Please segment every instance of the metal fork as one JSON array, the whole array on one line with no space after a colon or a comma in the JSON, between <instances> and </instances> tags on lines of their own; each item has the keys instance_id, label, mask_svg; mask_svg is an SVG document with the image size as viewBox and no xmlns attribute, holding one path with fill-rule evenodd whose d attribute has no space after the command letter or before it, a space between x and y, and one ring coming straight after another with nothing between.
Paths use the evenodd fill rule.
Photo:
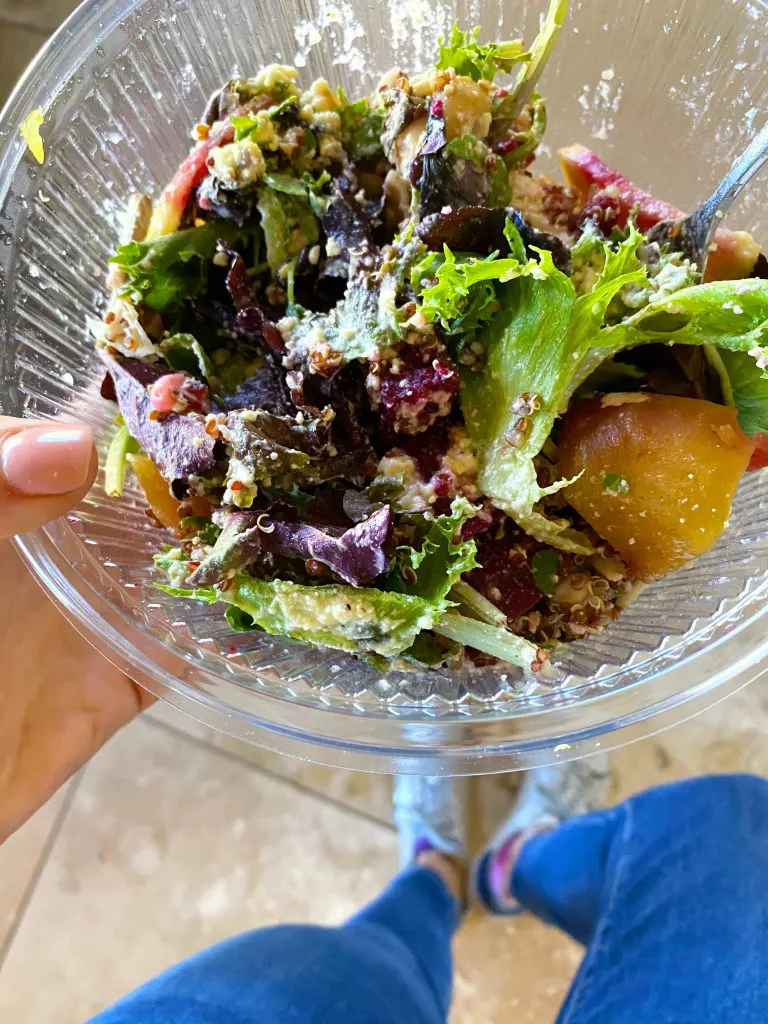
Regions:
<instances>
[{"instance_id":1,"label":"metal fork","mask_svg":"<svg viewBox=\"0 0 768 1024\"><path fill-rule=\"evenodd\" d=\"M705 271L713 234L726 213L746 185L768 159L768 122L735 161L714 192L692 213L679 219L660 222L649 233L649 240L669 243L699 265L703 277Z\"/></svg>"}]
</instances>

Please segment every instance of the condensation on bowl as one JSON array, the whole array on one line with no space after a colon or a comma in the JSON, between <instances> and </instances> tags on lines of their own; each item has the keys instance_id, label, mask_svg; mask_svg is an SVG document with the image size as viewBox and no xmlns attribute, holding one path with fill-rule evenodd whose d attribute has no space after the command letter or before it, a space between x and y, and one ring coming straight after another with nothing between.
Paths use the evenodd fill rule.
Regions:
<instances>
[{"instance_id":1,"label":"condensation on bowl","mask_svg":"<svg viewBox=\"0 0 768 1024\"><path fill-rule=\"evenodd\" d=\"M173 600L152 587L151 555L163 538L147 521L141 500L131 486L122 502L105 496L100 484L72 516L22 545L40 576L67 606L72 617L148 685L193 702L221 727L286 750L294 729L298 751L320 759L377 766L439 763L441 770L499 769L526 750L528 759L545 759L566 736L616 730L698 690L709 674L756 661L763 632L750 625L762 612L768 587L768 473L743 481L729 528L714 550L690 568L645 591L603 634L566 646L556 658L558 672L546 682L509 668L381 674L350 657L259 635L231 634L219 608ZM224 6L206 0L106 0L74 13L11 100L0 129L0 267L4 332L0 354L0 409L28 416L76 416L95 426L103 452L115 410L97 396L101 373L85 323L103 304L106 260L113 250L122 202L132 190L158 191L189 147L189 129L211 91L234 73L247 74L270 60L298 64L305 83L322 73L352 93L370 89L378 75L393 65L426 67L451 21L482 25L484 38L534 35L542 3L436 4L422 0L363 3L347 0L265 5L239 0ZM645 187L682 207L690 206L714 183L757 124L757 109L768 93L766 11L761 3L647 0L621 15L609 0L577 2L543 84L551 120L541 168L553 169L555 148L577 140L589 145ZM47 162L40 168L25 157L14 125L38 104L45 109ZM757 181L731 217L768 239L767 185ZM596 698L625 695L613 712ZM304 723L301 708L328 712ZM365 755L353 753L363 733Z\"/></svg>"}]
</instances>

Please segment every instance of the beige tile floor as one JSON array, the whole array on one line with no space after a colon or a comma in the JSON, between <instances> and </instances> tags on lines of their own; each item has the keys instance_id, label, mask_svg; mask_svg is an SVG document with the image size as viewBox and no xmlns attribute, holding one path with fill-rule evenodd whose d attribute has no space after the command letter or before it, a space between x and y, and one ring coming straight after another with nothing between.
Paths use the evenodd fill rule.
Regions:
<instances>
[{"instance_id":1,"label":"beige tile floor","mask_svg":"<svg viewBox=\"0 0 768 1024\"><path fill-rule=\"evenodd\" d=\"M213 734L165 706L153 710L114 739L82 773L0 849L0 1021L16 1024L76 1024L142 980L197 949L240 930L277 921L337 922L375 894L396 868L396 839L388 820L390 783L388 779L316 767L250 748ZM457 974L452 1024L550 1024L580 958L578 946L535 920L497 921L471 915L456 942ZM658 782L706 771L748 770L768 775L768 700L757 686L671 732L620 751L614 758L617 798ZM51 29L72 9L71 0L0 0L0 102ZM486 825L509 804L516 780L501 776L474 782L474 798Z\"/></svg>"}]
</instances>

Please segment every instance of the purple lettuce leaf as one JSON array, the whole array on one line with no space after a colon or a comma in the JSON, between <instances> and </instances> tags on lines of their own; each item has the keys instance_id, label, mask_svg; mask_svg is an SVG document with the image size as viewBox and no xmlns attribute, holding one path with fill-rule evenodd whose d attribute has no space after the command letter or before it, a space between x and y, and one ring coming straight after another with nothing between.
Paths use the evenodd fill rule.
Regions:
<instances>
[{"instance_id":1,"label":"purple lettuce leaf","mask_svg":"<svg viewBox=\"0 0 768 1024\"><path fill-rule=\"evenodd\" d=\"M331 199L321 219L321 224L328 239L333 241L339 251L337 255L327 260L324 271L327 276L344 277L352 276L359 268L372 269L376 251L374 235L381 210L381 202L361 204L357 198L358 189L355 175L348 171L334 182Z\"/></svg>"},{"instance_id":2,"label":"purple lettuce leaf","mask_svg":"<svg viewBox=\"0 0 768 1024\"><path fill-rule=\"evenodd\" d=\"M313 559L328 567L344 581L354 586L362 586L389 570L390 559L383 550L391 529L393 515L390 506L384 506L367 519L347 529L328 526L320 527L303 522L277 521L264 512L232 512L223 517L223 529L211 553L190 576L188 582L193 587L208 586L222 579L228 571L243 569L265 551L290 558Z\"/></svg>"},{"instance_id":3,"label":"purple lettuce leaf","mask_svg":"<svg viewBox=\"0 0 768 1024\"><path fill-rule=\"evenodd\" d=\"M331 442L330 421L324 418L308 419L300 426L293 417L279 416L261 409L230 412L224 430L230 457L229 477L247 479L289 491L293 485L310 486L338 478L353 480L363 479L375 469L368 449L358 448L339 450Z\"/></svg>"},{"instance_id":4,"label":"purple lettuce leaf","mask_svg":"<svg viewBox=\"0 0 768 1024\"><path fill-rule=\"evenodd\" d=\"M484 206L467 205L449 208L446 212L440 211L425 216L413 232L432 251L441 252L446 244L453 252L467 252L479 255L487 255L493 252L507 253L509 248L504 232L507 220L510 219L518 230L529 256L535 255L533 249L546 249L552 252L555 266L570 276L572 266L569 248L558 237L539 231L531 226L514 207L489 208Z\"/></svg>"},{"instance_id":5,"label":"purple lettuce leaf","mask_svg":"<svg viewBox=\"0 0 768 1024\"><path fill-rule=\"evenodd\" d=\"M311 558L327 566L346 582L359 587L389 570L390 560L383 550L391 528L393 514L390 506L384 506L367 519L337 535L304 523L274 522L274 529L267 537L266 544L273 553L290 557Z\"/></svg>"},{"instance_id":6,"label":"purple lettuce leaf","mask_svg":"<svg viewBox=\"0 0 768 1024\"><path fill-rule=\"evenodd\" d=\"M449 150L444 116L437 104L432 101L421 148L411 165L409 174L411 182L419 191L421 217L437 212L445 207L484 206L488 197L489 185L487 172L470 159L453 159Z\"/></svg>"},{"instance_id":7,"label":"purple lettuce leaf","mask_svg":"<svg viewBox=\"0 0 768 1024\"><path fill-rule=\"evenodd\" d=\"M215 440L205 432L203 417L193 414L182 415L171 414L159 419L150 419L151 406L148 386L169 371L165 363L146 363L136 359L103 355L111 377L120 411L129 433L139 444L144 452L155 462L163 476L170 482L188 479L190 475L199 475L215 465L214 450Z\"/></svg>"},{"instance_id":8,"label":"purple lettuce leaf","mask_svg":"<svg viewBox=\"0 0 768 1024\"><path fill-rule=\"evenodd\" d=\"M248 276L245 262L241 256L225 242L221 241L218 249L229 257L230 263L226 279L226 285L236 310L233 328L238 335L251 342L262 341L275 352L282 352L285 346L282 336L272 321L268 319L261 307L255 289Z\"/></svg>"},{"instance_id":9,"label":"purple lettuce leaf","mask_svg":"<svg viewBox=\"0 0 768 1024\"><path fill-rule=\"evenodd\" d=\"M296 409L292 402L285 379L285 371L272 359L268 358L263 367L237 387L235 391L222 397L223 408L228 412L244 409L264 409L276 415L295 415Z\"/></svg>"}]
</instances>

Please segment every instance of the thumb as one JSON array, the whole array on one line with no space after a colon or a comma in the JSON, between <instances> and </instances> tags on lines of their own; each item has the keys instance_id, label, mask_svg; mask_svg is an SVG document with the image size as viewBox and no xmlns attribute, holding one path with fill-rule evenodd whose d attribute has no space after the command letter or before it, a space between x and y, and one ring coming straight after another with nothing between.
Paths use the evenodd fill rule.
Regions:
<instances>
[{"instance_id":1,"label":"thumb","mask_svg":"<svg viewBox=\"0 0 768 1024\"><path fill-rule=\"evenodd\" d=\"M96 475L98 463L91 428L83 424L58 421L31 421L0 416L0 537L32 530L60 516L79 501L88 491Z\"/></svg>"}]
</instances>

